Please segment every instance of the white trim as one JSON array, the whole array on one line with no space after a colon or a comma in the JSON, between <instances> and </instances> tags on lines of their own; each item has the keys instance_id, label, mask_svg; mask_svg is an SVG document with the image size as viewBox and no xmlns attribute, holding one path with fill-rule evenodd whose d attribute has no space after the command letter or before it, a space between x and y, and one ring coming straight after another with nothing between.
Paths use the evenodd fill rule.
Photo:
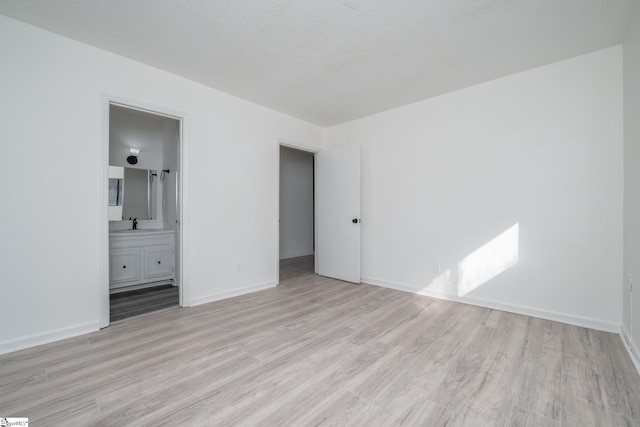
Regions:
<instances>
[{"instance_id":1,"label":"white trim","mask_svg":"<svg viewBox=\"0 0 640 427\"><path fill-rule=\"evenodd\" d=\"M284 260L289 259L301 257L314 255L314 252L312 251L308 252L305 252L297 254L292 255L288 255L284 257L280 258L280 260Z\"/></svg>"},{"instance_id":2,"label":"white trim","mask_svg":"<svg viewBox=\"0 0 640 427\"><path fill-rule=\"evenodd\" d=\"M270 281L264 283L253 285L243 287L227 291L225 291L207 295L206 296L194 298L191 302L191 306L194 306L208 303L226 299L259 291L276 287L277 285L276 281Z\"/></svg>"},{"instance_id":3,"label":"white trim","mask_svg":"<svg viewBox=\"0 0 640 427\"><path fill-rule=\"evenodd\" d=\"M71 327L61 328L42 333L30 335L13 340L0 343L0 354L4 354L41 345L98 331L100 326L98 321L85 323L76 325Z\"/></svg>"},{"instance_id":4,"label":"white trim","mask_svg":"<svg viewBox=\"0 0 640 427\"><path fill-rule=\"evenodd\" d=\"M102 115L100 127L101 134L99 139L101 146L101 153L99 171L101 169L100 180L97 186L100 195L99 200L99 213L100 227L101 231L98 238L98 250L99 262L97 283L99 287L99 305L98 309L99 317L99 328L106 328L109 324L110 313L109 306L109 240L108 189L105 183L107 183L109 178L109 113L110 97L103 93L101 96L101 107Z\"/></svg>"},{"instance_id":5,"label":"white trim","mask_svg":"<svg viewBox=\"0 0 640 427\"><path fill-rule=\"evenodd\" d=\"M278 146L284 146L290 148L315 154L321 150L319 147L314 146L296 142L281 139L277 139Z\"/></svg>"},{"instance_id":6,"label":"white trim","mask_svg":"<svg viewBox=\"0 0 640 427\"><path fill-rule=\"evenodd\" d=\"M190 250L187 237L190 223L189 210L189 195L188 176L186 172L188 169L188 156L189 140L188 133L190 120L187 114L181 114L180 127L179 155L178 162L180 170L177 179L179 180L178 187L178 218L177 231L179 234L179 276L177 279L180 290L180 300L179 302L181 307L191 307L190 269L188 263L190 256Z\"/></svg>"},{"instance_id":7,"label":"white trim","mask_svg":"<svg viewBox=\"0 0 640 427\"><path fill-rule=\"evenodd\" d=\"M99 319L99 327L103 328L109 326L109 250L108 189L104 183L108 182L109 146L109 113L110 105L116 105L178 120L180 131L180 139L178 143L180 153L178 161L179 165L179 174L178 178L180 185L178 192L180 199L178 219L179 237L178 247L180 264L179 275L176 279L180 289L180 306L187 307L191 305L190 298L189 277L188 264L184 261L188 256L186 237L188 229L188 198L186 180L187 174L188 116L184 113L160 106L107 93L101 93L102 118L101 123L101 134L102 154L100 159L102 171L99 184L100 198L99 215L102 229L98 239L98 253L100 258L98 272L98 282L100 296Z\"/></svg>"},{"instance_id":8,"label":"white trim","mask_svg":"<svg viewBox=\"0 0 640 427\"><path fill-rule=\"evenodd\" d=\"M109 99L109 104L152 114L153 115L179 120L183 119L183 113L160 106L139 101L110 94L104 94L105 97Z\"/></svg>"},{"instance_id":9,"label":"white trim","mask_svg":"<svg viewBox=\"0 0 640 427\"><path fill-rule=\"evenodd\" d=\"M621 328L620 335L622 341L624 346L628 353L632 362L638 373L640 376L640 350L636 344L633 340L631 335L623 323Z\"/></svg>"},{"instance_id":10,"label":"white trim","mask_svg":"<svg viewBox=\"0 0 640 427\"><path fill-rule=\"evenodd\" d=\"M309 145L277 138L276 143L276 159L275 194L276 194L275 207L276 212L275 219L275 270L276 274L275 279L275 286L279 285L280 269L280 253L279 249L280 245L280 159L281 147L286 147L311 153L316 154L322 149L320 148ZM315 199L315 157L314 159L314 201ZM314 221L314 236L316 235L316 229L315 218ZM314 240L317 245L317 239L314 237ZM314 271L318 271L317 270L314 265Z\"/></svg>"},{"instance_id":11,"label":"white trim","mask_svg":"<svg viewBox=\"0 0 640 427\"><path fill-rule=\"evenodd\" d=\"M619 333L620 329L620 324L582 316L573 315L530 307L504 303L480 298L466 297L461 297L452 294L422 289L417 289L409 285L368 277L362 277L362 282L365 283L431 297L493 309L559 322L608 332Z\"/></svg>"},{"instance_id":12,"label":"white trim","mask_svg":"<svg viewBox=\"0 0 640 427\"><path fill-rule=\"evenodd\" d=\"M281 146L281 141L277 139L275 154L276 152L275 185L275 236L275 277L274 281L277 287L280 283L280 250L279 252L280 244L280 170Z\"/></svg>"}]
</instances>

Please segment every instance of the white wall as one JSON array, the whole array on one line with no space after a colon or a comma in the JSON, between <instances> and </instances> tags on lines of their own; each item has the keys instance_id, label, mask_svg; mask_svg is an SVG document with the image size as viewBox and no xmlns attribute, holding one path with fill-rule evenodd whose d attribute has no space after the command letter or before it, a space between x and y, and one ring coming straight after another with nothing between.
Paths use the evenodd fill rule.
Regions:
<instances>
[{"instance_id":1,"label":"white wall","mask_svg":"<svg viewBox=\"0 0 640 427\"><path fill-rule=\"evenodd\" d=\"M0 148L0 178L3 183L3 202L14 207L0 213L0 298L4 322L0 322L0 353L97 329L100 320L101 238L107 227L99 218L106 215L106 199L101 200L101 188L106 185L103 161L102 95L109 94L184 113L189 133L185 140L188 185L189 217L185 219L185 272L191 290L189 305L273 285L276 281L276 246L277 140L281 138L316 146L321 143L323 129L165 72L0 16L0 116L3 138ZM236 272L236 263L242 263L242 271Z\"/></svg>"},{"instance_id":2,"label":"white wall","mask_svg":"<svg viewBox=\"0 0 640 427\"><path fill-rule=\"evenodd\" d=\"M616 47L528 71L330 128L325 135L328 147L359 143L362 153L362 281L610 330L618 331L621 321L622 233L622 50Z\"/></svg>"},{"instance_id":3,"label":"white wall","mask_svg":"<svg viewBox=\"0 0 640 427\"><path fill-rule=\"evenodd\" d=\"M324 138L333 147L357 142L362 148L363 188L363 274L366 281L613 330L620 325L622 293L622 49L612 48L508 77L328 129ZM185 272L191 292L187 306L270 286L276 282L276 231L277 139L284 139L321 147L323 129L156 69L0 16L0 117L4 138L0 145L0 178L5 184L3 201L15 208L0 210L0 293L5 321L0 323L0 353L97 329L100 315L100 237L107 227L99 220L107 204L100 196L103 185L102 96L108 94L184 113L187 132L185 143L189 217L185 219ZM638 203L633 200L636 162L627 158L625 267L633 276L639 245ZM637 159L638 124L631 124L638 113L638 79L625 74L626 154ZM635 32L625 45L625 67L637 68L638 36ZM637 343L640 328L633 331Z\"/></svg>"},{"instance_id":4,"label":"white wall","mask_svg":"<svg viewBox=\"0 0 640 427\"><path fill-rule=\"evenodd\" d=\"M624 332L631 341L635 352L635 363L640 372L640 196L640 8L638 8L630 27L630 31L624 44L624 224L624 273L627 280L630 273L634 286L633 293L629 292L628 281L625 281L623 288L623 322Z\"/></svg>"},{"instance_id":5,"label":"white wall","mask_svg":"<svg viewBox=\"0 0 640 427\"><path fill-rule=\"evenodd\" d=\"M313 153L281 147L280 155L280 259L310 255L314 253L313 243L314 215Z\"/></svg>"}]
</instances>

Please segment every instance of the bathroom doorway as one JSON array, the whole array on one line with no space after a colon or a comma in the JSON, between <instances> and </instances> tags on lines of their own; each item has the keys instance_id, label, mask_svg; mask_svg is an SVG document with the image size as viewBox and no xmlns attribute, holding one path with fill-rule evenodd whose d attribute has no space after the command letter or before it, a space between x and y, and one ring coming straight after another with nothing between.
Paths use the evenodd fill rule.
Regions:
<instances>
[{"instance_id":1,"label":"bathroom doorway","mask_svg":"<svg viewBox=\"0 0 640 427\"><path fill-rule=\"evenodd\" d=\"M315 236L314 225L315 221L314 168L314 153L280 144L279 149L279 285L286 285L315 275Z\"/></svg>"},{"instance_id":2,"label":"bathroom doorway","mask_svg":"<svg viewBox=\"0 0 640 427\"><path fill-rule=\"evenodd\" d=\"M108 190L108 306L106 324L132 317L180 306L182 302L181 275L181 220L182 118L113 101L108 101L108 129L107 133L109 181Z\"/></svg>"}]
</instances>

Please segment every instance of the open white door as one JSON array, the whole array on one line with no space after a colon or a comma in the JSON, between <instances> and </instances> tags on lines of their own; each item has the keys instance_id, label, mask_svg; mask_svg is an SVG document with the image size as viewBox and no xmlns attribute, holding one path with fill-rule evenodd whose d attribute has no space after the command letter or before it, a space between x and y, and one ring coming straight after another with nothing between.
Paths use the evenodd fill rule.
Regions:
<instances>
[{"instance_id":1,"label":"open white door","mask_svg":"<svg viewBox=\"0 0 640 427\"><path fill-rule=\"evenodd\" d=\"M355 145L325 150L316 154L316 262L317 274L351 282L360 283L361 274L360 265L360 147Z\"/></svg>"}]
</instances>

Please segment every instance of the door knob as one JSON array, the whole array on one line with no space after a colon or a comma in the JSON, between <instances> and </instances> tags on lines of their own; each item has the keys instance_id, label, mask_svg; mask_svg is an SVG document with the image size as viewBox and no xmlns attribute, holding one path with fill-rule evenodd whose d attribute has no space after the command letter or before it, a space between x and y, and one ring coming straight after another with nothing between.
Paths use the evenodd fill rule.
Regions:
<instances>
[{"instance_id":1,"label":"door knob","mask_svg":"<svg viewBox=\"0 0 640 427\"><path fill-rule=\"evenodd\" d=\"M351 221L355 224L356 224L360 222L361 221L357 218L355 218Z\"/></svg>"}]
</instances>

